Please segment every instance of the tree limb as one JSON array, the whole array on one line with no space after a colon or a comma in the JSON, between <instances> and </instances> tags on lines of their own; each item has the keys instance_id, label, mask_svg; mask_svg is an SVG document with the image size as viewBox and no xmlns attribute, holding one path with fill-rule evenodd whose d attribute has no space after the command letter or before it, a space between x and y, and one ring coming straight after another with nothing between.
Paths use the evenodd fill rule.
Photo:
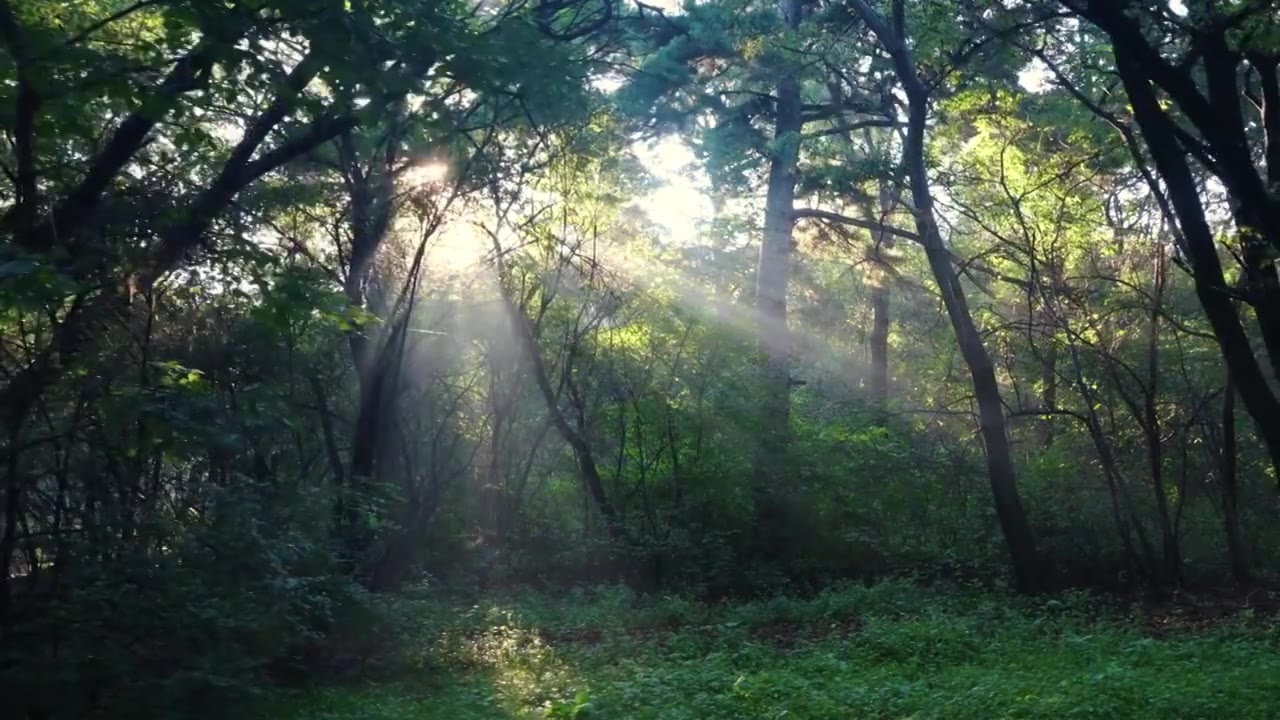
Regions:
<instances>
[{"instance_id":1,"label":"tree limb","mask_svg":"<svg viewBox=\"0 0 1280 720\"><path fill-rule=\"evenodd\" d=\"M884 233L916 242L920 242L920 236L911 231L833 212L821 210L814 208L798 208L793 211L793 218L797 220L804 219L814 219L832 223L862 228L874 232Z\"/></svg>"}]
</instances>

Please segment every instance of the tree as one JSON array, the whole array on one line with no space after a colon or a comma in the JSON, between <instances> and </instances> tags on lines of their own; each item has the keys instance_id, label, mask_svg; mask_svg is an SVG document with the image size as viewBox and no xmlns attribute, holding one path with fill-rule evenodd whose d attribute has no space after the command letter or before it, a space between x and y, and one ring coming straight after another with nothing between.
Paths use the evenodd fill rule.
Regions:
<instances>
[{"instance_id":1,"label":"tree","mask_svg":"<svg viewBox=\"0 0 1280 720\"><path fill-rule=\"evenodd\" d=\"M1163 187L1151 187L1163 199L1171 220L1178 228L1180 249L1197 283L1197 292L1232 378L1269 449L1274 467L1280 470L1280 401L1272 390L1231 299L1238 294L1226 280L1204 193L1192 163L1197 163L1222 184L1231 200L1231 215L1238 234L1235 251L1242 267L1242 298L1252 307L1272 366L1272 376L1277 374L1276 358L1280 356L1280 280L1273 262L1276 238L1280 236L1280 207L1269 187L1280 180L1280 66L1270 2L1239 2L1220 7L1202 2L1190 3L1187 16L1179 16L1166 6L1151 8L1135 3L1080 2L1065 1L1061 4L1100 30L1110 43L1115 65L1140 132ZM1265 159L1265 176L1254 161L1258 155ZM1246 121L1248 111L1259 114L1256 124ZM1242 70L1250 77L1244 84L1239 80Z\"/></svg>"},{"instance_id":2,"label":"tree","mask_svg":"<svg viewBox=\"0 0 1280 720\"><path fill-rule=\"evenodd\" d=\"M907 43L904 0L893 0L891 22L863 0L851 0L851 7L866 24L892 59L895 71L907 100L907 132L903 155L909 178L914 216L919 240L924 249L971 376L979 414L979 422L986 451L988 471L997 514L1010 554L1014 576L1019 587L1027 592L1039 589L1043 581L1033 535L1020 499L1004 409L992 362L973 319L964 290L938 226L925 156L925 148L930 99L928 87L918 72L913 54Z\"/></svg>"}]
</instances>

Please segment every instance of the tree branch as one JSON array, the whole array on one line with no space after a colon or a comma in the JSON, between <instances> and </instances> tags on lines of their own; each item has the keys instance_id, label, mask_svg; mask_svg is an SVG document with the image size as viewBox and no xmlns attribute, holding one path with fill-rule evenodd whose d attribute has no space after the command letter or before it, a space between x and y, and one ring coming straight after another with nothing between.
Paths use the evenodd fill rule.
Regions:
<instances>
[{"instance_id":1,"label":"tree branch","mask_svg":"<svg viewBox=\"0 0 1280 720\"><path fill-rule=\"evenodd\" d=\"M52 213L19 239L28 250L47 251L60 239L69 240L90 220L108 186L142 147L149 133L168 112L180 96L201 86L212 69L219 44L215 39L206 39L175 63L174 67L149 98L123 121L101 152L96 156L82 181L59 203Z\"/></svg>"},{"instance_id":2,"label":"tree branch","mask_svg":"<svg viewBox=\"0 0 1280 720\"><path fill-rule=\"evenodd\" d=\"M174 268L190 250L200 243L217 213L226 207L237 193L262 176L303 155L318 146L353 129L357 123L353 116L326 116L311 124L307 130L240 168L228 164L212 185L198 195L189 206L186 220L170 228L162 234L160 245L146 266L129 281L134 290L150 288L160 276Z\"/></svg>"},{"instance_id":3,"label":"tree branch","mask_svg":"<svg viewBox=\"0 0 1280 720\"><path fill-rule=\"evenodd\" d=\"M814 208L798 208L793 211L794 220L813 219L865 229L873 232L884 233L916 242L920 242L920 236L911 231L887 225Z\"/></svg>"},{"instance_id":4,"label":"tree branch","mask_svg":"<svg viewBox=\"0 0 1280 720\"><path fill-rule=\"evenodd\" d=\"M904 127L903 122L887 118L872 118L834 126L826 129L801 134L802 140L813 139L846 133L867 128Z\"/></svg>"},{"instance_id":5,"label":"tree branch","mask_svg":"<svg viewBox=\"0 0 1280 720\"><path fill-rule=\"evenodd\" d=\"M139 1L116 12L88 26L63 42L60 47L64 48L73 46L83 41L93 34L110 24L118 21L138 11L148 7L167 3L173 0L139 0Z\"/></svg>"}]
</instances>

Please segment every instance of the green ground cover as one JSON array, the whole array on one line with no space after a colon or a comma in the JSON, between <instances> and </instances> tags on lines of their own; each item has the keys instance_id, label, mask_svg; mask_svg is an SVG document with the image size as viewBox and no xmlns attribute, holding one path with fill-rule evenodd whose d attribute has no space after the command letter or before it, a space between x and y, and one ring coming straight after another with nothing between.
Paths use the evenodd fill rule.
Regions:
<instances>
[{"instance_id":1,"label":"green ground cover","mask_svg":"<svg viewBox=\"0 0 1280 720\"><path fill-rule=\"evenodd\" d=\"M979 590L926 590L896 581L870 588L846 587L803 600L781 598L736 605L709 605L678 598L641 599L621 590L592 591L557 599L529 595L462 606L425 599L399 604L392 680L354 682L272 697L262 714L272 720L443 719L555 717L674 720L748 718L1198 718L1215 719L1280 718L1280 628L1267 618L1247 611L1209 623L1175 614L1159 619L1077 597L1030 601Z\"/></svg>"}]
</instances>

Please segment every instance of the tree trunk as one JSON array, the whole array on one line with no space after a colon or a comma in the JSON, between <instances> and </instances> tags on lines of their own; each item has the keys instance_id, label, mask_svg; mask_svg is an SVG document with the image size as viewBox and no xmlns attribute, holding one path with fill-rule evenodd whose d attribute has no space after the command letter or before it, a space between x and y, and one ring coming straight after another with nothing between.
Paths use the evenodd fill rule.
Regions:
<instances>
[{"instance_id":1,"label":"tree trunk","mask_svg":"<svg viewBox=\"0 0 1280 720\"><path fill-rule=\"evenodd\" d=\"M1193 149L1180 138L1186 134L1169 114L1165 98L1157 96L1157 86L1200 134L1201 153L1215 159L1211 169L1227 189L1238 231L1244 236L1247 288L1275 374L1280 369L1280 286L1273 267L1259 252L1260 245L1280 239L1280 217L1266 183L1279 180L1280 152L1271 146L1280 127L1276 104L1280 94L1275 62L1270 58L1249 58L1258 74L1264 98L1263 115L1268 178L1264 181L1255 164L1241 110L1242 91L1238 83L1240 54L1230 47L1226 35L1230 23L1218 22L1198 27L1191 37L1194 52L1185 63L1172 64L1147 38L1137 20L1125 11L1126 4L1109 0L1063 1L1064 5L1094 23L1109 36L1118 74L1155 166L1166 187L1170 206L1181 232L1181 246L1194 272L1197 294L1219 344L1228 371L1267 448L1277 479L1280 483L1280 401L1271 388L1241 322L1224 278L1214 233L1210 226L1188 158Z\"/></svg>"},{"instance_id":2,"label":"tree trunk","mask_svg":"<svg viewBox=\"0 0 1280 720\"><path fill-rule=\"evenodd\" d=\"M1172 121L1163 110L1153 88L1136 60L1118 45L1115 49L1117 69L1158 172L1164 181L1182 236L1184 249L1193 270L1196 292L1217 340L1229 374L1266 445L1273 466L1280 481L1280 402L1267 381L1241 322L1225 280L1213 232L1207 221L1196 183Z\"/></svg>"},{"instance_id":3,"label":"tree trunk","mask_svg":"<svg viewBox=\"0 0 1280 720\"><path fill-rule=\"evenodd\" d=\"M17 460L18 447L21 441L21 425L15 425L11 430L7 452L7 461L3 534L0 538L0 640L6 636L12 624L13 604L13 591L10 583L14 576L13 564L17 542L17 528L22 511L23 493L24 488L19 475L19 464Z\"/></svg>"},{"instance_id":4,"label":"tree trunk","mask_svg":"<svg viewBox=\"0 0 1280 720\"><path fill-rule=\"evenodd\" d=\"M883 279L871 290L871 303L873 314L873 325L869 340L871 360L871 393L875 422L882 427L888 420L888 342L890 326L890 291Z\"/></svg>"},{"instance_id":5,"label":"tree trunk","mask_svg":"<svg viewBox=\"0 0 1280 720\"><path fill-rule=\"evenodd\" d=\"M1269 243L1259 238L1246 239L1244 250L1242 254L1247 290L1270 363L1270 369L1273 379L1280 380L1280 277L1269 253Z\"/></svg>"},{"instance_id":6,"label":"tree trunk","mask_svg":"<svg viewBox=\"0 0 1280 720\"><path fill-rule=\"evenodd\" d=\"M380 477L379 465L386 451L386 440L394 435L395 411L393 399L411 307L402 316L382 318L389 327L359 327L349 330L346 335L357 382L356 416L354 420L348 471L344 474L336 474L335 528L352 560L363 555L370 540L359 528L362 499ZM368 290L377 256L391 226L394 192L393 170L398 157L399 114L391 114L391 128L381 144L375 147L367 163L363 162L356 139L347 133L338 137L334 145L348 198L347 224L352 244L342 287L349 307L358 311L371 311Z\"/></svg>"},{"instance_id":7,"label":"tree trunk","mask_svg":"<svg viewBox=\"0 0 1280 720\"><path fill-rule=\"evenodd\" d=\"M889 285L890 271L889 262L884 253L894 247L895 237L882 229L873 233L873 245L871 256L875 261L874 283L870 297L873 315L873 326L869 341L871 360L871 390L875 424L883 426L888 420L889 378L888 345L891 320L891 294ZM879 180L878 205L874 213L869 206L865 211L869 222L882 225L901 201L901 189L887 177ZM870 145L870 130L865 134Z\"/></svg>"},{"instance_id":8,"label":"tree trunk","mask_svg":"<svg viewBox=\"0 0 1280 720\"><path fill-rule=\"evenodd\" d=\"M1176 585L1180 582L1181 562L1179 542L1174 524L1170 516L1164 478L1163 449L1161 425L1157 409L1160 376L1159 353L1159 327L1161 308L1167 276L1163 249L1157 249L1153 298L1149 316L1147 353L1148 357L1147 386L1143 389L1144 397L1141 424L1146 441L1152 490L1157 510L1157 519L1161 533L1162 547L1162 560L1161 581Z\"/></svg>"},{"instance_id":9,"label":"tree trunk","mask_svg":"<svg viewBox=\"0 0 1280 720\"><path fill-rule=\"evenodd\" d=\"M971 377L979 412L979 425L985 446L989 478L998 519L1009 550L1016 585L1023 592L1035 592L1043 587L1043 577L1032 531L1020 499L1003 405L992 362L972 317L963 288L937 225L924 153L929 99L926 85L917 73L913 56L906 42L901 0L894 0L894 27L863 0L850 0L850 4L876 35L893 60L896 74L908 99L908 129L903 151L910 182L916 227Z\"/></svg>"},{"instance_id":10,"label":"tree trunk","mask_svg":"<svg viewBox=\"0 0 1280 720\"><path fill-rule=\"evenodd\" d=\"M781 542L778 532L783 522L778 515L778 495L785 481L786 456L790 440L791 346L787 317L787 296L793 248L795 176L802 127L800 82L793 69L786 69L778 84L774 123L774 136L768 181L763 234L757 268L755 303L763 386L754 469L754 491L760 547L769 552ZM778 10L787 28L796 29L800 25L801 3L797 0L779 0Z\"/></svg>"},{"instance_id":11,"label":"tree trunk","mask_svg":"<svg viewBox=\"0 0 1280 720\"><path fill-rule=\"evenodd\" d=\"M1052 447L1055 438L1054 433L1054 424L1052 414L1057 408L1058 381L1057 372L1058 350L1054 341L1050 340L1041 362L1041 370L1042 392L1040 402L1042 409L1047 412L1045 418L1041 420L1042 445L1046 448Z\"/></svg>"},{"instance_id":12,"label":"tree trunk","mask_svg":"<svg viewBox=\"0 0 1280 720\"><path fill-rule=\"evenodd\" d=\"M1235 424L1235 390L1229 378L1223 389L1222 419L1223 437L1220 464L1224 527L1230 569L1233 579L1240 583L1249 583L1251 579L1241 533L1238 503L1237 464L1237 442Z\"/></svg>"}]
</instances>

